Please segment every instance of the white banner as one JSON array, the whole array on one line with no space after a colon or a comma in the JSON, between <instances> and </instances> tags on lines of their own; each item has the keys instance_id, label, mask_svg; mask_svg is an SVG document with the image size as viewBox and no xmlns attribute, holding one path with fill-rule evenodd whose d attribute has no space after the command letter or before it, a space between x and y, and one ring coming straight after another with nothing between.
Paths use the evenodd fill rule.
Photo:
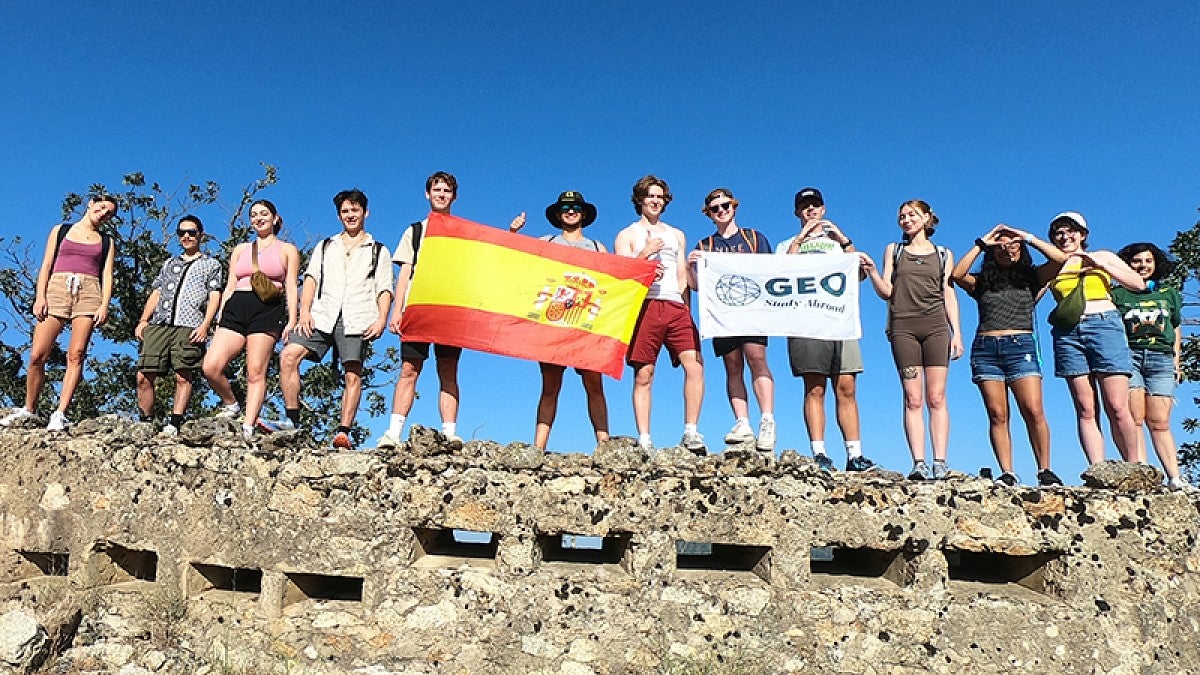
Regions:
<instances>
[{"instance_id":1,"label":"white banner","mask_svg":"<svg viewBox=\"0 0 1200 675\"><path fill-rule=\"evenodd\" d=\"M698 264L700 332L702 338L737 336L790 336L834 340L859 339L862 333L859 312L859 257L854 254L839 253L784 255L705 252Z\"/></svg>"}]
</instances>

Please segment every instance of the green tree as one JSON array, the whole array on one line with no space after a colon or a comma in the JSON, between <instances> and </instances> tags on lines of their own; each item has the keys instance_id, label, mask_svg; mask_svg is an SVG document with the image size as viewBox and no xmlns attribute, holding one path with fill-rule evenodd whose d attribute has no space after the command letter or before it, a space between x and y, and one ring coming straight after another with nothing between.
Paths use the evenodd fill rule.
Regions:
<instances>
[{"instance_id":1,"label":"green tree","mask_svg":"<svg viewBox=\"0 0 1200 675\"><path fill-rule=\"evenodd\" d=\"M1190 279L1200 279L1200 220L1189 229L1178 232L1168 249L1180 262L1173 275L1173 280L1181 290L1184 298L1184 323L1189 326L1194 319L1188 318L1189 309L1200 305L1200 297L1194 289L1188 290L1185 283ZM1181 363L1184 381L1200 381L1200 337L1185 331L1182 338ZM1194 483L1200 478L1200 442L1193 440L1180 443L1179 458L1182 469ZM1191 416L1183 418L1182 425L1185 431L1193 434L1200 426L1200 419ZM1193 397L1193 404L1200 407L1200 398Z\"/></svg>"},{"instance_id":2,"label":"green tree","mask_svg":"<svg viewBox=\"0 0 1200 675\"><path fill-rule=\"evenodd\" d=\"M67 193L62 203L63 222L71 221L92 196L106 193L117 198L118 210L105 229L114 238L114 292L107 322L94 333L85 375L72 402L72 418L81 419L107 413L134 414L136 410L135 386L137 343L133 333L153 280L170 254L169 248L178 219L203 207L220 204L220 188L216 182L186 183L170 191L157 182L148 182L141 171L123 176L120 191L95 183L82 193ZM43 235L0 237L0 334L0 404L19 405L24 399L24 369L34 324L31 312L36 278L49 227ZM225 263L235 245L248 239L251 229L244 216L257 195L278 181L277 168L263 163L263 174L243 187L236 204L223 206L228 216L224 237L213 236L220 230L208 225L204 249ZM324 364L310 368L304 377L306 406L302 422L320 436L337 423L325 411L340 410L341 381L332 367ZM59 344L47 364L47 385L38 408L54 406L65 363L65 353ZM364 368L365 414L378 415L384 411L384 400L371 381L375 370L392 371L391 367ZM189 411L192 416L211 413L217 403L199 376ZM168 410L173 392L172 378L162 377L158 382L157 411ZM264 408L264 416L281 416L281 401L273 395ZM268 392L277 392L277 361L272 369ZM365 440L366 430L358 426L353 432L358 443ZM231 364L231 372L244 372L241 357Z\"/></svg>"}]
</instances>

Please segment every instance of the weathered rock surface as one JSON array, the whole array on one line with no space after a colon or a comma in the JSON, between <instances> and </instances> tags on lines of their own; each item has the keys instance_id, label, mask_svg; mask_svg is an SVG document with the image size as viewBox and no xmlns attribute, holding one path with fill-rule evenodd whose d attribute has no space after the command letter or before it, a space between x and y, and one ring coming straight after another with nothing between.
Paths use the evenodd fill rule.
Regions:
<instances>
[{"instance_id":1,"label":"weathered rock surface","mask_svg":"<svg viewBox=\"0 0 1200 675\"><path fill-rule=\"evenodd\" d=\"M939 482L906 482L893 473L827 474L791 450L776 458L746 447L704 457L666 447L652 457L626 437L602 442L593 455L546 455L524 444L456 443L420 426L394 453L338 453L314 446L304 432L275 434L247 444L235 426L212 420L186 424L178 439L156 438L140 425L104 418L52 437L37 429L0 430L0 661L17 670L52 651L51 672L200 673L618 673L639 672L954 673L1200 673L1200 524L1196 496L1162 490L1142 466L1094 466L1088 488L1003 488L966 476Z\"/></svg>"}]
</instances>

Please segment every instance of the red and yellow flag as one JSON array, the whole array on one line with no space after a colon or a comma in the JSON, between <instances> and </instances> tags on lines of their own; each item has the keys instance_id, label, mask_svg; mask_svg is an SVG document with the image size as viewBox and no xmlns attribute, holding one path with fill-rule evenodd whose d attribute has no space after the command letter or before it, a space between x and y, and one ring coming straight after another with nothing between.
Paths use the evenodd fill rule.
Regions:
<instances>
[{"instance_id":1,"label":"red and yellow flag","mask_svg":"<svg viewBox=\"0 0 1200 675\"><path fill-rule=\"evenodd\" d=\"M656 265L649 261L579 249L511 233L452 216L431 213L422 240L401 329L404 340L441 344L601 372L620 380L628 344L648 287L654 280Z\"/></svg>"}]
</instances>

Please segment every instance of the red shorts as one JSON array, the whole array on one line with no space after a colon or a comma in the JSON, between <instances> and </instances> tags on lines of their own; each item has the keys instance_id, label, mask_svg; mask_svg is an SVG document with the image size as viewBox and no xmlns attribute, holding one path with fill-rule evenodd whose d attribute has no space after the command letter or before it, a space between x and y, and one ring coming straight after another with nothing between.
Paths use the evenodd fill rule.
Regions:
<instances>
[{"instance_id":1,"label":"red shorts","mask_svg":"<svg viewBox=\"0 0 1200 675\"><path fill-rule=\"evenodd\" d=\"M655 363L662 346L666 346L673 366L679 366L679 354L689 351L699 351L700 343L699 336L688 307L682 303L652 299L645 301L634 329L627 358L629 364L635 366Z\"/></svg>"}]
</instances>

